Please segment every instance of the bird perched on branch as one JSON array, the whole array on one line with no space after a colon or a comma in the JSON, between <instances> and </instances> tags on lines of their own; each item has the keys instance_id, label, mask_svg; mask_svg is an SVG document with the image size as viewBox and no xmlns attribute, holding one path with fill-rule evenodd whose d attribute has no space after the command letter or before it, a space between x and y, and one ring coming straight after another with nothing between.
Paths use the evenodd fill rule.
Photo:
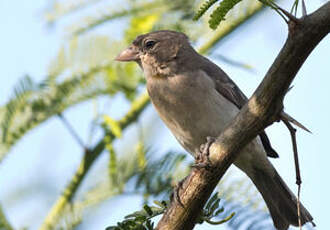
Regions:
<instances>
[{"instance_id":1,"label":"bird perched on branch","mask_svg":"<svg viewBox=\"0 0 330 230\"><path fill-rule=\"evenodd\" d=\"M190 44L187 36L179 32L165 30L148 33L138 36L128 48L120 53L116 59L118 61L136 61L143 70L147 83L147 89L153 105L162 119L181 145L196 158L201 145L205 143L207 137L216 137L222 132L224 128L235 116L247 101L246 97L237 86L222 69L205 57L197 53ZM258 189L266 203L276 228L281 230L288 229L289 225L298 226L297 205L297 199L281 178L267 157L278 157L264 130L241 151L234 164L248 175ZM300 207L301 223L312 222L313 218L301 203Z\"/></svg>"}]
</instances>

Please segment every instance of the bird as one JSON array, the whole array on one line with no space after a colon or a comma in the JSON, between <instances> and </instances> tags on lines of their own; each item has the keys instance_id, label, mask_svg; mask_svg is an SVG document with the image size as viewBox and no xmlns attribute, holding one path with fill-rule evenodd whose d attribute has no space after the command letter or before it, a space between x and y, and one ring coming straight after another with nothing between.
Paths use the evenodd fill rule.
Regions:
<instances>
[{"instance_id":1,"label":"bird","mask_svg":"<svg viewBox=\"0 0 330 230\"><path fill-rule=\"evenodd\" d=\"M205 143L206 137L216 137L221 134L225 127L238 113L248 99L238 87L221 68L206 57L198 53L191 45L188 36L181 32L166 30L160 30L137 36L130 46L119 54L115 60L122 62L136 62L141 68L145 77L147 90L152 103L162 120L185 150L196 158L201 145ZM262 131L259 135L242 149L234 164L250 178L262 196L267 206L276 229L283 230L288 229L290 225L298 226L297 199L267 157L277 158L278 154L272 147L266 132ZM300 204L301 225L310 222L314 225L312 216L304 206ZM299 123L295 123L299 126L305 128Z\"/></svg>"}]
</instances>

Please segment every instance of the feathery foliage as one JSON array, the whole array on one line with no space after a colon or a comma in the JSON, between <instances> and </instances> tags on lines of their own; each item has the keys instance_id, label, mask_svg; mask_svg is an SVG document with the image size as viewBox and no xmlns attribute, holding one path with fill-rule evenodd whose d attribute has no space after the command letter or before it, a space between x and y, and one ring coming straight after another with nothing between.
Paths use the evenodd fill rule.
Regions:
<instances>
[{"instance_id":1,"label":"feathery foliage","mask_svg":"<svg viewBox=\"0 0 330 230\"><path fill-rule=\"evenodd\" d=\"M180 167L183 167L179 162L183 160L184 156L172 153L168 153L163 157L159 159L154 159L155 154L153 154L151 150L144 150L147 156L146 160L146 164L144 168L135 163L139 161L139 154L134 152L142 150L134 147L133 152L127 152L119 156L117 164L116 178L111 177L107 180L103 179L99 182L83 195L83 197L71 202L66 205L60 218L56 221L57 225L53 227L56 229L62 227L67 230L72 229L70 226L75 226L80 223L76 220L81 220L84 211L105 200L120 194L129 195L140 194L146 198L159 196L161 192L164 196L168 197L168 191L171 190L175 174L180 174ZM159 175L156 180L153 176L157 167L157 174L169 175L171 178L169 182L161 180ZM153 178L154 181L154 183L150 183L146 178ZM130 181L134 180L135 186L130 186ZM69 215L75 217L70 221Z\"/></svg>"},{"instance_id":2,"label":"feathery foliage","mask_svg":"<svg viewBox=\"0 0 330 230\"><path fill-rule=\"evenodd\" d=\"M242 0L207 0L202 4L197 12L194 17L194 20L197 20L201 18L216 2L220 1L219 6L214 9L210 15L209 21L209 27L214 30L218 27L221 22L225 20L227 15L228 15L229 11L233 10L236 5L242 2ZM274 1L275 0L255 0L253 1L258 1L276 11L281 17L285 19L284 15L282 13L279 9L279 8ZM295 0L291 8L291 13L295 12L294 13L294 15L296 15L299 2L299 0Z\"/></svg>"},{"instance_id":3,"label":"feathery foliage","mask_svg":"<svg viewBox=\"0 0 330 230\"><path fill-rule=\"evenodd\" d=\"M86 50L86 42L84 40L68 47L66 49L62 48L58 57L54 60L50 69L51 75L43 81L36 83L28 76L22 78L15 88L13 97L7 104L3 111L3 117L1 123L2 128L0 135L2 141L0 144L0 161L14 144L30 130L55 115L60 114L68 108L78 103L105 95L114 95L119 92L124 93L127 99L131 100L136 96L138 86L142 81L142 76L135 65L129 65L125 66L106 62L109 58L109 54L98 55L98 58L92 58L96 51L109 51L118 44L108 45L101 36L93 40L97 43L88 42L95 50L90 49ZM86 61L90 67L85 71L78 67L72 67L72 60L76 58L75 65L82 63L78 66L87 66ZM81 52L90 53L90 59L82 60L77 57ZM71 72L67 77L63 76L66 72Z\"/></svg>"},{"instance_id":4,"label":"feathery foliage","mask_svg":"<svg viewBox=\"0 0 330 230\"><path fill-rule=\"evenodd\" d=\"M150 197L151 195L155 197L160 195L164 196L168 196L172 190L175 181L177 180L174 175L181 174L177 171L181 168L180 167L185 159L185 155L181 154L175 154L172 151L166 154L160 159L156 160L149 160L149 166L142 170L136 175L137 177L135 185L135 189L139 191L139 190L143 191L143 196L146 198ZM149 150L147 156L154 155L152 151L153 150Z\"/></svg>"},{"instance_id":5,"label":"feathery foliage","mask_svg":"<svg viewBox=\"0 0 330 230\"><path fill-rule=\"evenodd\" d=\"M223 0L219 3L221 4L214 10L210 16L209 23L210 28L215 29L217 28L221 21L225 20L225 17L229 11L230 10L242 0Z\"/></svg>"},{"instance_id":6,"label":"feathery foliage","mask_svg":"<svg viewBox=\"0 0 330 230\"><path fill-rule=\"evenodd\" d=\"M146 204L144 205L142 210L141 211L137 211L131 214L126 216L124 221L120 222L117 223L117 226L110 226L105 229L108 230L153 230L154 228L154 222L151 221L152 218L156 216L160 215L164 213L168 205L168 202L164 201L160 201L162 202L156 202L154 203L158 206L149 206Z\"/></svg>"},{"instance_id":7,"label":"feathery foliage","mask_svg":"<svg viewBox=\"0 0 330 230\"><path fill-rule=\"evenodd\" d=\"M92 208L108 199L117 196L115 195L125 194L124 188L127 183L132 179L133 179L140 169L136 166L137 155L131 152L129 152L118 157L116 164L117 169L115 173L116 173L116 177L107 178L103 173L107 170L103 170L99 173L104 177L100 181L96 183L80 197L77 197L74 201L73 199L70 203L66 203L64 207L61 211L61 215L56 218L58 219L51 221L55 223L53 227L55 229L62 228L67 230L74 229L74 227L80 224L80 220L82 220L84 212Z\"/></svg>"},{"instance_id":8,"label":"feathery foliage","mask_svg":"<svg viewBox=\"0 0 330 230\"><path fill-rule=\"evenodd\" d=\"M207 0L209 1L205 1L201 6L195 15L193 19L196 20L200 19L200 16L201 18L211 6L215 4L218 0Z\"/></svg>"},{"instance_id":9,"label":"feathery foliage","mask_svg":"<svg viewBox=\"0 0 330 230\"><path fill-rule=\"evenodd\" d=\"M164 213L169 204L169 201L153 201L157 206L150 206L146 204L144 205L143 210L135 212L125 217L125 220L117 223L117 226L111 226L105 229L108 230L154 230L154 222L151 221L152 218ZM205 206L196 223L202 224L204 221L210 224L215 225L219 225L224 223L228 221L233 217L235 213L231 213L230 215L225 218L218 221L210 220L216 217L225 210L223 208L219 208L220 200L216 193L208 200Z\"/></svg>"},{"instance_id":10,"label":"feathery foliage","mask_svg":"<svg viewBox=\"0 0 330 230\"><path fill-rule=\"evenodd\" d=\"M135 63L122 65L113 62L115 55L130 43L133 38L139 34L159 29L172 29L186 32L195 41L202 45L200 51L204 53L211 50L217 42L261 9L255 0L247 0L235 8L235 14L228 14L225 21L215 34L204 25L208 22L201 21L192 25L192 18L197 7L197 1L185 0L181 1L163 0L139 1L122 1L120 8L114 0L109 3L97 0L61 1L55 0L46 11L45 16L49 23L55 24L64 17L76 14L78 16L69 21L69 32L70 38L65 40L57 55L50 63L47 75L43 81L36 82L29 76L23 77L15 88L12 98L0 110L0 140L0 162L10 149L15 144L32 129L53 117L61 114L79 103L104 99L111 102L121 95L127 103L131 103L131 108L120 120L116 120L106 112L96 112L95 119L91 123L104 132L97 143L90 146L84 143L83 156L75 173L47 216L40 229L75 229L83 220L83 213L106 200L121 195L139 194L143 197L146 204L153 198L167 199L174 184L189 171L184 156L180 154L168 153L158 160L152 157L159 154L152 148L146 148L143 138L134 143L126 144L135 148L126 154L121 154L122 150L116 148L116 142L125 135L129 126L144 118L142 113L149 103L148 97L144 94L139 97L145 83L140 71ZM221 213L220 222L237 210L227 208L227 203L220 204L220 199L213 197L205 208L199 222L218 222L213 220ZM101 173L97 181L89 182L92 186L78 194L78 190L89 173L91 167L103 152L108 152L108 173ZM117 41L116 35L110 29L112 21L125 18L121 40ZM205 13L213 1L208 1L204 6L204 10L199 12L200 16ZM152 228L152 224L147 225L150 215L144 217L143 227ZM100 28L106 29L106 33L93 33ZM226 197L220 193L220 197ZM80 14L81 9L85 12Z\"/></svg>"},{"instance_id":11,"label":"feathery foliage","mask_svg":"<svg viewBox=\"0 0 330 230\"><path fill-rule=\"evenodd\" d=\"M44 16L48 23L55 23L57 19L61 19L60 18L78 11L83 9L87 7L100 1L101 0L68 0L59 2L53 0L50 4L49 9L46 9Z\"/></svg>"}]
</instances>

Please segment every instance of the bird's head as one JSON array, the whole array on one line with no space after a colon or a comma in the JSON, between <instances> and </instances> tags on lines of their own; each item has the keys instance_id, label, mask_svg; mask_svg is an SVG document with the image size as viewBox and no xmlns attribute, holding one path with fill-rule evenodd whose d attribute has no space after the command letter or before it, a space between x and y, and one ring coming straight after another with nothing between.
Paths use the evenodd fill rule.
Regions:
<instances>
[{"instance_id":1,"label":"bird's head","mask_svg":"<svg viewBox=\"0 0 330 230\"><path fill-rule=\"evenodd\" d=\"M157 31L141 35L136 38L128 48L123 51L117 56L116 60L124 62L130 61L134 61L138 63L147 75L160 75L168 73L175 71L178 67L181 62L182 57L186 56L192 48L189 43L188 37L185 34L178 32L166 30Z\"/></svg>"}]
</instances>

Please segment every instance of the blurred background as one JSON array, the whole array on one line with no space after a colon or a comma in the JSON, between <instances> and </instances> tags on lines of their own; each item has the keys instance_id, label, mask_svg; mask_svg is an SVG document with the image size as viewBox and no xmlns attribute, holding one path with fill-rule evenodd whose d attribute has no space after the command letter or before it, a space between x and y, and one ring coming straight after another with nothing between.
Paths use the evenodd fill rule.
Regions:
<instances>
[{"instance_id":1,"label":"blurred background","mask_svg":"<svg viewBox=\"0 0 330 230\"><path fill-rule=\"evenodd\" d=\"M208 29L209 11L196 22L191 19L204 1L189 0L175 1L165 0L127 1L85 0L45 0L23 1L0 1L1 34L0 39L0 126L0 229L104 229L124 220L125 216L143 208L143 204L153 205L153 200L167 200L173 185L187 174L193 160L179 145L158 117L144 92L145 82L141 71L135 63L122 64L114 62L114 57L139 34L160 29L171 29L185 32L199 51L223 68L247 95L251 95L260 82L286 40L287 26L283 19L274 11L255 0L244 0L234 8L216 30ZM330 159L327 145L330 113L329 106L330 46L329 37L326 37L311 54L301 69L285 99L285 110L311 130L313 135L299 129L297 134L302 180L301 200L314 217L318 229L327 229L329 197L328 166ZM235 216L227 223L215 227L205 222L194 229L273 229L263 201L245 175L232 166L218 186L220 205L225 210L213 219L220 220L235 212ZM267 129L272 145L280 155L279 159L272 160L281 175L296 194L295 173L290 135L282 123L276 123ZM307 11L312 12L326 1L316 0L307 2ZM278 1L288 11L295 1Z\"/></svg>"}]
</instances>

